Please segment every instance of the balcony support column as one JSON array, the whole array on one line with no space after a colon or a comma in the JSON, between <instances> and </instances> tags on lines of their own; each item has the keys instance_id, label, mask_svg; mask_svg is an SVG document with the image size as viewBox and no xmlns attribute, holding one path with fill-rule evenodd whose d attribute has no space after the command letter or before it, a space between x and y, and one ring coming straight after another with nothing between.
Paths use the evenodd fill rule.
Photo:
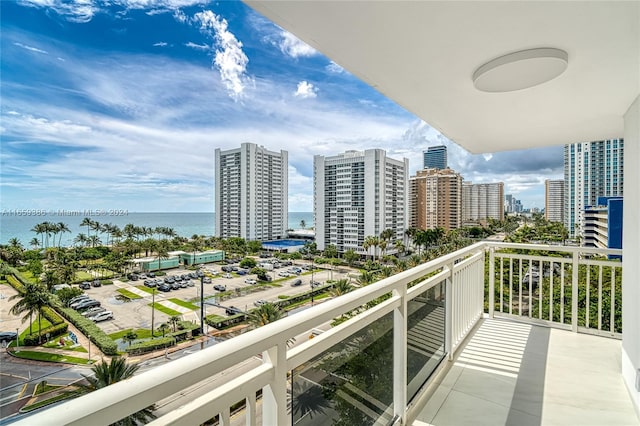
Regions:
<instances>
[{"instance_id":1,"label":"balcony support column","mask_svg":"<svg viewBox=\"0 0 640 426\"><path fill-rule=\"evenodd\" d=\"M577 250L572 253L572 287L571 300L572 298L571 307L571 328L573 332L578 332L578 292L579 270L579 253ZM540 273L542 274L542 270Z\"/></svg>"},{"instance_id":2,"label":"balcony support column","mask_svg":"<svg viewBox=\"0 0 640 426\"><path fill-rule=\"evenodd\" d=\"M263 362L273 365L274 371L274 376L271 383L263 388L263 424L268 425L287 426L290 422L287 416L287 395L286 346L285 342L279 342L277 345L263 352Z\"/></svg>"},{"instance_id":3,"label":"balcony support column","mask_svg":"<svg viewBox=\"0 0 640 426\"><path fill-rule=\"evenodd\" d=\"M407 289L405 284L400 288L393 291L394 295L400 297L401 301L400 306L393 311L393 321L394 325L393 340L393 401L394 417L401 419L400 424L405 424L406 420L407 396L407 295Z\"/></svg>"},{"instance_id":4,"label":"balcony support column","mask_svg":"<svg viewBox=\"0 0 640 426\"><path fill-rule=\"evenodd\" d=\"M452 340L453 332L453 281L454 266L451 262L446 268L449 274L445 281L445 349L449 361L453 361L453 344Z\"/></svg>"},{"instance_id":5,"label":"balcony support column","mask_svg":"<svg viewBox=\"0 0 640 426\"><path fill-rule=\"evenodd\" d=\"M495 248L490 246L489 251L489 280L488 309L488 313L490 318L494 318L495 302Z\"/></svg>"}]
</instances>

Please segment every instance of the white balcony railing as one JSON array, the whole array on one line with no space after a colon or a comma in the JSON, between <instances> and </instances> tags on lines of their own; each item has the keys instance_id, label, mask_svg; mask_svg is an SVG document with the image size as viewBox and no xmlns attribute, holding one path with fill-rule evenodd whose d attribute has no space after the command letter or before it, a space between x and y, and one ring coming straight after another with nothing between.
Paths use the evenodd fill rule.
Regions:
<instances>
[{"instance_id":1,"label":"white balcony railing","mask_svg":"<svg viewBox=\"0 0 640 426\"><path fill-rule=\"evenodd\" d=\"M247 333L95 392L33 415L16 423L25 425L50 424L53 418L57 424L109 424L201 382L208 377L223 373L234 378L158 418L152 424L200 424L217 416L220 424L230 425L231 407L244 400L246 424L287 425L313 415L313 424L323 424L339 418L359 424L409 424L421 408L415 404L433 373L443 360L451 357L485 311L485 292L489 315L507 315L579 331L597 329L616 336L616 287L620 280L619 262L588 259L586 255L620 255L621 251L484 242L480 242ZM288 341L341 317L350 318L326 332L289 348ZM261 363L239 372L236 367L260 354ZM592 314L579 319L579 304ZM606 285L613 297L607 299Z\"/></svg>"}]
</instances>

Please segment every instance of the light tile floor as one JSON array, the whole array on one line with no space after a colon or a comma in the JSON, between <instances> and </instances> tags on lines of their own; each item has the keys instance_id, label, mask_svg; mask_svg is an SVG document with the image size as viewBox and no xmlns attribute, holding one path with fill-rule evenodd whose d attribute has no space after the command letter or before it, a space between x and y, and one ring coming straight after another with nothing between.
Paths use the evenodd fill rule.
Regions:
<instances>
[{"instance_id":1,"label":"light tile floor","mask_svg":"<svg viewBox=\"0 0 640 426\"><path fill-rule=\"evenodd\" d=\"M591 425L595 426L640 425L620 373L621 341L498 319L485 319L467 343L418 417L413 426L434 425L438 426L457 425Z\"/></svg>"}]
</instances>

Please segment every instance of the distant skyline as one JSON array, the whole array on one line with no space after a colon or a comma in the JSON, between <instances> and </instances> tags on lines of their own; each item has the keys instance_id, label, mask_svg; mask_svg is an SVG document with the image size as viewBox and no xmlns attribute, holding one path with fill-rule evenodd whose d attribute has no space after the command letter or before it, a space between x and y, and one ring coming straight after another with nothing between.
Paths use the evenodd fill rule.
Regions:
<instances>
[{"instance_id":1,"label":"distant skyline","mask_svg":"<svg viewBox=\"0 0 640 426\"><path fill-rule=\"evenodd\" d=\"M0 186L3 209L126 209L131 212L209 212L214 210L214 150L237 148L243 142L252 142L276 151L283 149L289 152L289 211L313 211L313 155L337 155L347 150L384 149L392 159L408 158L411 176L422 167L424 150L433 145L447 145L449 166L473 183L505 182L505 192L521 200L525 208L544 207L544 179L563 179L563 146L479 155L469 153L307 45L238 1L212 2L200 0L23 0L0 3L2 31L0 134L2 140Z\"/></svg>"}]
</instances>

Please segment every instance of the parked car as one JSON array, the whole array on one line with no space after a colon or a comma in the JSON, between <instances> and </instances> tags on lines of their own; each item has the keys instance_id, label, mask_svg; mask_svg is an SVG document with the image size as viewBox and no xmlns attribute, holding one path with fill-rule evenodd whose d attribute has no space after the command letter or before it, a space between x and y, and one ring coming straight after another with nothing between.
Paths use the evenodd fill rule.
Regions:
<instances>
[{"instance_id":1,"label":"parked car","mask_svg":"<svg viewBox=\"0 0 640 426\"><path fill-rule=\"evenodd\" d=\"M99 306L101 306L100 302L94 299L90 299L83 301L78 304L74 307L73 308L78 311Z\"/></svg>"},{"instance_id":2,"label":"parked car","mask_svg":"<svg viewBox=\"0 0 640 426\"><path fill-rule=\"evenodd\" d=\"M181 283L177 282L173 282L172 284L171 282L171 288L174 290L180 289L181 287Z\"/></svg>"},{"instance_id":3,"label":"parked car","mask_svg":"<svg viewBox=\"0 0 640 426\"><path fill-rule=\"evenodd\" d=\"M291 286L300 286L302 284L302 280L301 279L298 279L294 280L291 284Z\"/></svg>"},{"instance_id":4,"label":"parked car","mask_svg":"<svg viewBox=\"0 0 640 426\"><path fill-rule=\"evenodd\" d=\"M233 270L234 269L230 266L224 266L220 269L224 272L232 272Z\"/></svg>"},{"instance_id":5,"label":"parked car","mask_svg":"<svg viewBox=\"0 0 640 426\"><path fill-rule=\"evenodd\" d=\"M102 286L102 284L100 280L95 280L92 282L92 286L94 287L98 287Z\"/></svg>"},{"instance_id":6,"label":"parked car","mask_svg":"<svg viewBox=\"0 0 640 426\"><path fill-rule=\"evenodd\" d=\"M75 309L79 304L88 300L94 300L87 296L86 295L81 297L76 299L76 298L70 300L69 305L71 308Z\"/></svg>"},{"instance_id":7,"label":"parked car","mask_svg":"<svg viewBox=\"0 0 640 426\"><path fill-rule=\"evenodd\" d=\"M150 272L146 275L150 278L155 278L155 274L154 272Z\"/></svg>"},{"instance_id":8,"label":"parked car","mask_svg":"<svg viewBox=\"0 0 640 426\"><path fill-rule=\"evenodd\" d=\"M254 305L257 307L264 305L264 304L269 303L266 301L261 299L254 301Z\"/></svg>"},{"instance_id":9,"label":"parked car","mask_svg":"<svg viewBox=\"0 0 640 426\"><path fill-rule=\"evenodd\" d=\"M198 277L196 273L197 272L191 272L188 274L189 278L194 279L196 279Z\"/></svg>"},{"instance_id":10,"label":"parked car","mask_svg":"<svg viewBox=\"0 0 640 426\"><path fill-rule=\"evenodd\" d=\"M247 284L251 284L252 285L257 283L256 279L248 278L243 281Z\"/></svg>"},{"instance_id":11,"label":"parked car","mask_svg":"<svg viewBox=\"0 0 640 426\"><path fill-rule=\"evenodd\" d=\"M230 273L227 273L223 276L226 278L231 279L232 277Z\"/></svg>"},{"instance_id":12,"label":"parked car","mask_svg":"<svg viewBox=\"0 0 640 426\"><path fill-rule=\"evenodd\" d=\"M182 281L182 277L179 275L177 275L173 277L175 282L179 282Z\"/></svg>"},{"instance_id":13,"label":"parked car","mask_svg":"<svg viewBox=\"0 0 640 426\"><path fill-rule=\"evenodd\" d=\"M79 288L85 290L90 288L91 287L91 283L87 281L83 281L83 282L79 284Z\"/></svg>"},{"instance_id":14,"label":"parked car","mask_svg":"<svg viewBox=\"0 0 640 426\"><path fill-rule=\"evenodd\" d=\"M284 271L282 271L278 273L278 276L283 277L289 277L289 273Z\"/></svg>"},{"instance_id":15,"label":"parked car","mask_svg":"<svg viewBox=\"0 0 640 426\"><path fill-rule=\"evenodd\" d=\"M225 311L228 316L235 315L241 313L240 309L236 307L232 306L229 307L225 309Z\"/></svg>"},{"instance_id":16,"label":"parked car","mask_svg":"<svg viewBox=\"0 0 640 426\"><path fill-rule=\"evenodd\" d=\"M194 287L196 283L197 282L195 282L191 280L187 280L186 282L188 287Z\"/></svg>"},{"instance_id":17,"label":"parked car","mask_svg":"<svg viewBox=\"0 0 640 426\"><path fill-rule=\"evenodd\" d=\"M183 288L187 288L190 281L186 280L182 280L180 283L180 287Z\"/></svg>"},{"instance_id":18,"label":"parked car","mask_svg":"<svg viewBox=\"0 0 640 426\"><path fill-rule=\"evenodd\" d=\"M134 281L138 280L139 278L137 274L132 273L128 275L128 279Z\"/></svg>"},{"instance_id":19,"label":"parked car","mask_svg":"<svg viewBox=\"0 0 640 426\"><path fill-rule=\"evenodd\" d=\"M322 284L320 282L316 281L311 281L310 284L312 288L321 286Z\"/></svg>"},{"instance_id":20,"label":"parked car","mask_svg":"<svg viewBox=\"0 0 640 426\"><path fill-rule=\"evenodd\" d=\"M93 320L91 321L98 322L113 319L114 317L113 312L111 311L105 311L97 314L91 317L88 317L88 319Z\"/></svg>"},{"instance_id":21,"label":"parked car","mask_svg":"<svg viewBox=\"0 0 640 426\"><path fill-rule=\"evenodd\" d=\"M82 313L83 316L88 317L98 314L98 313L106 311L106 308L100 306L98 307L91 308L83 312Z\"/></svg>"},{"instance_id":22,"label":"parked car","mask_svg":"<svg viewBox=\"0 0 640 426\"><path fill-rule=\"evenodd\" d=\"M0 333L0 342L4 342L9 343L17 338L17 333L15 332L7 331L3 331L1 332Z\"/></svg>"},{"instance_id":23,"label":"parked car","mask_svg":"<svg viewBox=\"0 0 640 426\"><path fill-rule=\"evenodd\" d=\"M217 284L215 286L214 284L214 289L218 291L226 291L226 287L225 285Z\"/></svg>"},{"instance_id":24,"label":"parked car","mask_svg":"<svg viewBox=\"0 0 640 426\"><path fill-rule=\"evenodd\" d=\"M200 270L199 269L196 273L197 277L204 277L204 272Z\"/></svg>"},{"instance_id":25,"label":"parked car","mask_svg":"<svg viewBox=\"0 0 640 426\"><path fill-rule=\"evenodd\" d=\"M148 276L144 273L138 275L138 279L146 279L147 277Z\"/></svg>"},{"instance_id":26,"label":"parked car","mask_svg":"<svg viewBox=\"0 0 640 426\"><path fill-rule=\"evenodd\" d=\"M247 275L248 273L248 271L243 269L239 269L235 272L239 275Z\"/></svg>"},{"instance_id":27,"label":"parked car","mask_svg":"<svg viewBox=\"0 0 640 426\"><path fill-rule=\"evenodd\" d=\"M169 292L172 289L170 284L162 283L164 284L162 284L158 286L158 290L165 292Z\"/></svg>"},{"instance_id":28,"label":"parked car","mask_svg":"<svg viewBox=\"0 0 640 426\"><path fill-rule=\"evenodd\" d=\"M144 285L150 288L152 288L156 287L156 281L154 280L145 280Z\"/></svg>"}]
</instances>

